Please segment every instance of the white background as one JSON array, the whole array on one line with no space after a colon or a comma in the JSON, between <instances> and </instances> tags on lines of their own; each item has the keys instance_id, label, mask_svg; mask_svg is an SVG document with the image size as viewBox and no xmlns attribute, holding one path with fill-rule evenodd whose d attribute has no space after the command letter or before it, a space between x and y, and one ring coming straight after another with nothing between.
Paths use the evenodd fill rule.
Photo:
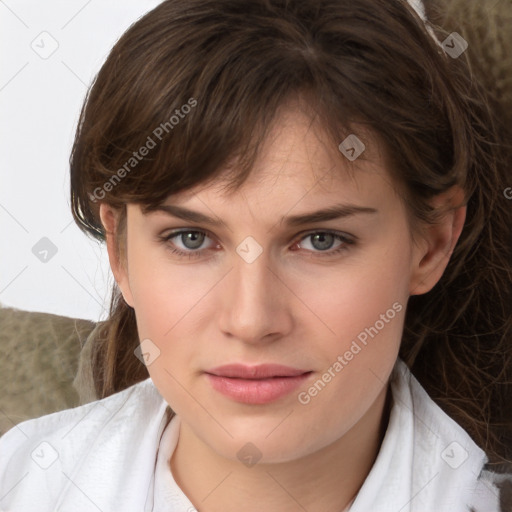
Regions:
<instances>
[{"instance_id":1,"label":"white background","mask_svg":"<svg viewBox=\"0 0 512 512\"><path fill-rule=\"evenodd\" d=\"M143 14L157 5L161 0L126 0L117 3L111 0L22 1L0 0L0 174L0 304L30 311L40 311L97 321L106 317L113 280L104 246L83 234L72 220L69 193L69 157L79 113L88 86L100 68L112 46L125 30ZM49 239L57 251L53 256L44 244L32 249L43 237Z\"/></svg>"}]
</instances>

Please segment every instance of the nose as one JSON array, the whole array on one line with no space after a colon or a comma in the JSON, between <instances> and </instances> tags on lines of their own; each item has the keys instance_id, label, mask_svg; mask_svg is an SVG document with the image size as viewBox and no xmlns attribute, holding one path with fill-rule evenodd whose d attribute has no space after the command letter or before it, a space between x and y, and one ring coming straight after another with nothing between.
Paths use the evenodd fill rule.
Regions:
<instances>
[{"instance_id":1,"label":"nose","mask_svg":"<svg viewBox=\"0 0 512 512\"><path fill-rule=\"evenodd\" d=\"M292 292L287 286L284 280L270 260L267 253L263 251L254 261L249 262L236 253L233 259L233 267L221 284L221 291L219 323L219 328L225 335L249 344L256 344L272 342L289 333L293 325L293 319L292 310L294 297Z\"/></svg>"}]
</instances>

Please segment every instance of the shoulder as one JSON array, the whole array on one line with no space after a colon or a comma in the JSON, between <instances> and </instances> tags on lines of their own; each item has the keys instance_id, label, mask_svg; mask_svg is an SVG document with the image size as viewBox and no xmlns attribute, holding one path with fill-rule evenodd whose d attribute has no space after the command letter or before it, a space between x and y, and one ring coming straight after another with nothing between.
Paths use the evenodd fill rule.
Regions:
<instances>
[{"instance_id":1,"label":"shoulder","mask_svg":"<svg viewBox=\"0 0 512 512\"><path fill-rule=\"evenodd\" d=\"M59 494L57 474L62 481L62 473L69 473L85 466L84 461L95 463L103 458L109 450L117 450L121 442L128 444L134 439L138 439L151 423L157 423L166 404L149 378L104 399L23 422L13 427L0 438L0 496L17 494L21 496L23 485L18 484L24 479L31 489L40 489L42 493Z\"/></svg>"},{"instance_id":2,"label":"shoulder","mask_svg":"<svg viewBox=\"0 0 512 512\"><path fill-rule=\"evenodd\" d=\"M22 422L14 426L0 438L0 446L4 461L6 451L10 448L25 444L25 440L41 438L84 438L88 432L92 432L107 421L120 421L125 417L131 416L135 408L139 407L139 403L143 402L145 408L151 409L152 406L157 406L162 400L149 378L124 390L103 399L94 401L77 407L60 411Z\"/></svg>"},{"instance_id":3,"label":"shoulder","mask_svg":"<svg viewBox=\"0 0 512 512\"><path fill-rule=\"evenodd\" d=\"M441 495L446 502L447 496L454 488L459 496L465 496L466 510L473 512L503 512L511 510L512 473L497 473L487 470L488 457L483 449L475 443L469 434L454 420L441 409L428 394L403 361L399 358L392 374L391 383L394 397L399 407L408 410L413 420L414 457L415 474L413 480L421 478L422 471L420 467L428 468L428 474L435 475L433 482L422 494L431 494L430 499L434 502ZM417 486L423 485L423 481L418 481Z\"/></svg>"}]
</instances>

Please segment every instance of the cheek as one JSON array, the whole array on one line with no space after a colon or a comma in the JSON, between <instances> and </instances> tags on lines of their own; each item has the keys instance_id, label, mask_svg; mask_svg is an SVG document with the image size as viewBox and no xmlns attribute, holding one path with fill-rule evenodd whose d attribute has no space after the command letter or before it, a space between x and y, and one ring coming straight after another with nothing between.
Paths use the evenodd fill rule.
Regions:
<instances>
[{"instance_id":1,"label":"cheek","mask_svg":"<svg viewBox=\"0 0 512 512\"><path fill-rule=\"evenodd\" d=\"M193 327L191 323L197 310L197 305L210 287L193 270L194 265L175 265L166 255L165 251L139 248L134 244L129 255L130 283L137 323L137 327L140 340L150 340L147 345L156 356L147 367L151 378L166 400L173 405L175 412L183 410L180 404L186 404L190 397L182 390L180 383L186 384L188 377L186 371L192 371L197 363L194 359L194 347L190 340L194 338Z\"/></svg>"},{"instance_id":2,"label":"cheek","mask_svg":"<svg viewBox=\"0 0 512 512\"><path fill-rule=\"evenodd\" d=\"M140 332L147 337L162 339L173 332L174 327L198 301L207 288L201 278L194 272L194 264L178 264L172 259L172 255L166 251L164 247L149 241L134 237L134 241L128 251L130 289L132 294Z\"/></svg>"},{"instance_id":3,"label":"cheek","mask_svg":"<svg viewBox=\"0 0 512 512\"><path fill-rule=\"evenodd\" d=\"M398 238L391 243L380 246L376 243L374 248L353 256L329 268L318 268L308 273L307 279L297 278L291 286L312 314L307 313L306 317L318 323L319 332L338 340L349 340L363 329L372 325L388 312L387 317L394 318L398 308L404 310L408 297L409 278L404 269L408 268L410 255L406 245ZM401 304L393 309L393 304L397 303Z\"/></svg>"},{"instance_id":4,"label":"cheek","mask_svg":"<svg viewBox=\"0 0 512 512\"><path fill-rule=\"evenodd\" d=\"M407 247L396 240L392 243L365 254L360 260L353 259L349 266L340 265L337 271L322 279L310 279L300 292L302 296L308 297L307 303L311 310L318 313L318 317L308 314L307 327L309 333L315 334L315 354L321 364L319 379L312 387L303 390L300 403L307 404L304 410L319 417L323 415L323 423L327 431L338 432L341 423L352 424L368 408L381 390L395 363L400 345L408 295L407 276L404 270L409 261ZM337 414L325 413L337 409Z\"/></svg>"},{"instance_id":5,"label":"cheek","mask_svg":"<svg viewBox=\"0 0 512 512\"><path fill-rule=\"evenodd\" d=\"M187 369L193 371L197 366L198 340L204 336L204 307L213 313L217 311L213 304L214 286L219 279L216 273L205 265L180 264L160 246L152 248L148 245L134 243L130 249L129 260L130 289L132 294L137 322L138 333L141 340L148 339L154 343L161 355L147 368L151 376L170 379L165 370L179 378Z\"/></svg>"}]
</instances>

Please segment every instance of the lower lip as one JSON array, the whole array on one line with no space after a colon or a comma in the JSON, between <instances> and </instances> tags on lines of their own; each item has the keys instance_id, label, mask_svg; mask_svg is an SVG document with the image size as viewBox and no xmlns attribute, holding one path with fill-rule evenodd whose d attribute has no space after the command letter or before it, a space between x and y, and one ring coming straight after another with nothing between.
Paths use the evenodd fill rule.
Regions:
<instances>
[{"instance_id":1,"label":"lower lip","mask_svg":"<svg viewBox=\"0 0 512 512\"><path fill-rule=\"evenodd\" d=\"M229 397L235 401L248 404L265 404L276 400L290 393L301 385L310 376L311 372L309 372L298 376L288 377L276 377L264 379L247 379L223 377L210 374L206 374L213 388L224 395Z\"/></svg>"}]
</instances>

